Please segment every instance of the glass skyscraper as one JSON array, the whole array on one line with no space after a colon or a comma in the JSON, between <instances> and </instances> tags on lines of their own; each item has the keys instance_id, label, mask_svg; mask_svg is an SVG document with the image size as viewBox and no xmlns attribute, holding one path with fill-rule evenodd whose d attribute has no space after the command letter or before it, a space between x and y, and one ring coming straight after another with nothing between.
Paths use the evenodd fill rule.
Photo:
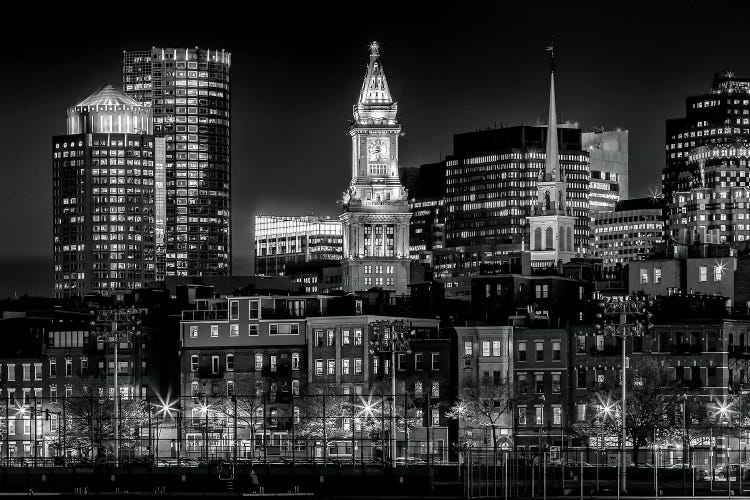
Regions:
<instances>
[{"instance_id":1,"label":"glass skyscraper","mask_svg":"<svg viewBox=\"0 0 750 500\"><path fill-rule=\"evenodd\" d=\"M163 249L158 259L160 276L190 276L229 275L231 271L231 211L230 84L231 54L227 51L193 48L152 48L144 51L125 51L123 55L123 87L125 92L152 111L154 135L165 138L164 184L166 202Z\"/></svg>"}]
</instances>

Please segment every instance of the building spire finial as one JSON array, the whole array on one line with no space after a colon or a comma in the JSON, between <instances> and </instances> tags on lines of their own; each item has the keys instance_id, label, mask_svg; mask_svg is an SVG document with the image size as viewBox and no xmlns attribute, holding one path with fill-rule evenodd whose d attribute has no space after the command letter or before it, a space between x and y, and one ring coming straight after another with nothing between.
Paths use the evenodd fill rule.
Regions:
<instances>
[{"instance_id":1,"label":"building spire finial","mask_svg":"<svg viewBox=\"0 0 750 500\"><path fill-rule=\"evenodd\" d=\"M370 57L372 58L379 57L379 43L376 41L372 41L369 46L370 50Z\"/></svg>"}]
</instances>

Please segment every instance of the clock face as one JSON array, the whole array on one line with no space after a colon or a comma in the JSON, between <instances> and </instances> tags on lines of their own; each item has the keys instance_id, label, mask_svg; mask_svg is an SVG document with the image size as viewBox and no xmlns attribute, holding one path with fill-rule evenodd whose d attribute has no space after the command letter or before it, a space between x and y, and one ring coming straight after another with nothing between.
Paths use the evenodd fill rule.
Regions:
<instances>
[{"instance_id":1,"label":"clock face","mask_svg":"<svg viewBox=\"0 0 750 500\"><path fill-rule=\"evenodd\" d=\"M386 138L368 138L367 146L368 148L368 163L387 163L389 160L389 140Z\"/></svg>"}]
</instances>

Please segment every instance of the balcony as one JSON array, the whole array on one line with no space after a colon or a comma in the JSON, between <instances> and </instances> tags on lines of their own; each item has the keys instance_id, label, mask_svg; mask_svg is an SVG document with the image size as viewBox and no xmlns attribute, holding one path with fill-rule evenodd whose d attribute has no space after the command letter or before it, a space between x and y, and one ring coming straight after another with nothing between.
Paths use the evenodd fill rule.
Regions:
<instances>
[{"instance_id":1,"label":"balcony","mask_svg":"<svg viewBox=\"0 0 750 500\"><path fill-rule=\"evenodd\" d=\"M228 320L228 310L224 309L225 310L190 310L182 311L182 321L209 321Z\"/></svg>"},{"instance_id":2,"label":"balcony","mask_svg":"<svg viewBox=\"0 0 750 500\"><path fill-rule=\"evenodd\" d=\"M319 314L314 311L309 311L309 314L302 313L298 311L292 312L285 309L261 308L261 319L269 319L290 320L297 319L295 320L303 319L309 316L319 316Z\"/></svg>"}]
</instances>

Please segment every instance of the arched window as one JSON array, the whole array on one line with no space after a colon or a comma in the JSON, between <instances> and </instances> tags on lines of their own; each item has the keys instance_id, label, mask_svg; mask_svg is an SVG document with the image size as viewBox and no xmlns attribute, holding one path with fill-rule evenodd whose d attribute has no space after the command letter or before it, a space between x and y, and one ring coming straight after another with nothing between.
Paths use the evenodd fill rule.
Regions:
<instances>
[{"instance_id":1,"label":"arched window","mask_svg":"<svg viewBox=\"0 0 750 500\"><path fill-rule=\"evenodd\" d=\"M544 200L544 206L545 210L550 210L551 206L550 195L549 191L545 191Z\"/></svg>"},{"instance_id":2,"label":"arched window","mask_svg":"<svg viewBox=\"0 0 750 500\"><path fill-rule=\"evenodd\" d=\"M547 250L554 249L554 233L552 227L548 227L545 231L545 247Z\"/></svg>"},{"instance_id":3,"label":"arched window","mask_svg":"<svg viewBox=\"0 0 750 500\"><path fill-rule=\"evenodd\" d=\"M558 246L560 251L565 251L567 250L566 245L566 237L565 228L560 226L559 231L559 242Z\"/></svg>"},{"instance_id":4,"label":"arched window","mask_svg":"<svg viewBox=\"0 0 750 500\"><path fill-rule=\"evenodd\" d=\"M573 227L568 227L566 233L567 233L568 247L569 251L574 251L575 248L574 245Z\"/></svg>"},{"instance_id":5,"label":"arched window","mask_svg":"<svg viewBox=\"0 0 750 500\"><path fill-rule=\"evenodd\" d=\"M563 209L563 196L562 191L558 191L558 198L557 200L558 208L561 212Z\"/></svg>"},{"instance_id":6,"label":"arched window","mask_svg":"<svg viewBox=\"0 0 750 500\"><path fill-rule=\"evenodd\" d=\"M534 231L534 236L533 249L536 250L541 250L542 248L542 229L538 226Z\"/></svg>"}]
</instances>

